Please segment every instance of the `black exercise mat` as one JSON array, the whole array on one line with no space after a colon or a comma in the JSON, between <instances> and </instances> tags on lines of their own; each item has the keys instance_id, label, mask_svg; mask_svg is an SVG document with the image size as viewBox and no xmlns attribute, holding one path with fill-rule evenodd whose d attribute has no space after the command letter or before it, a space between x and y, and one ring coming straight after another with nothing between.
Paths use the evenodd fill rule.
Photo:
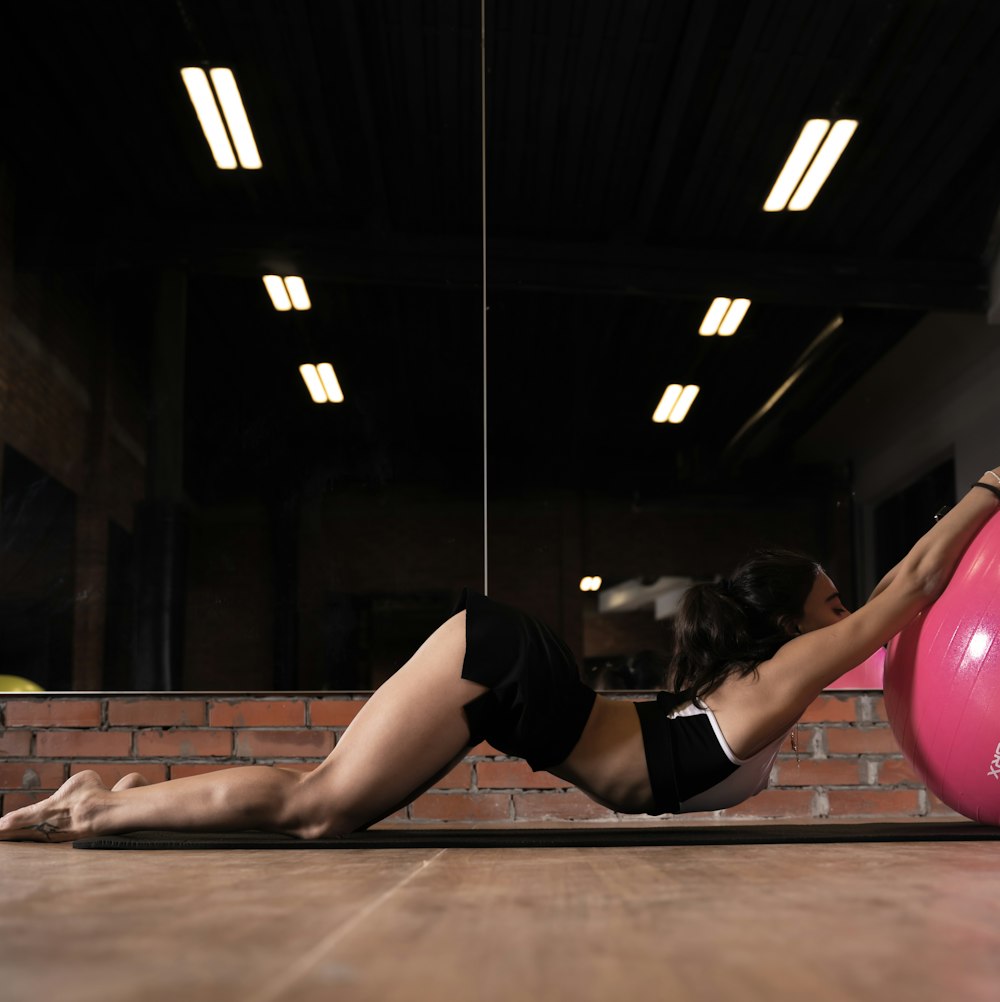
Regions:
<instances>
[{"instance_id":1,"label":"black exercise mat","mask_svg":"<svg viewBox=\"0 0 1000 1002\"><path fill-rule=\"evenodd\" d=\"M1000 841L1000 829L968 822L896 822L800 824L633 827L586 827L530 829L504 828L461 829L457 828L379 829L333 838L302 840L291 836L252 831L225 833L185 833L165 831L144 831L79 839L72 844L79 849L171 850L181 849L327 849L625 847L876 842Z\"/></svg>"}]
</instances>

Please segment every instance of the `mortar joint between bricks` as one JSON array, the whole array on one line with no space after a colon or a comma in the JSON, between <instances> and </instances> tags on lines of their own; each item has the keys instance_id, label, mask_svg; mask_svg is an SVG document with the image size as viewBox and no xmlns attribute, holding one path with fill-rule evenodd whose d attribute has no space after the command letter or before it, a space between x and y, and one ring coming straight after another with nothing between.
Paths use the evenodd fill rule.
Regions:
<instances>
[{"instance_id":1,"label":"mortar joint between bricks","mask_svg":"<svg viewBox=\"0 0 1000 1002\"><path fill-rule=\"evenodd\" d=\"M858 723L863 726L870 725L873 721L873 703L871 695L860 695L857 700L857 708L858 712L857 717Z\"/></svg>"}]
</instances>

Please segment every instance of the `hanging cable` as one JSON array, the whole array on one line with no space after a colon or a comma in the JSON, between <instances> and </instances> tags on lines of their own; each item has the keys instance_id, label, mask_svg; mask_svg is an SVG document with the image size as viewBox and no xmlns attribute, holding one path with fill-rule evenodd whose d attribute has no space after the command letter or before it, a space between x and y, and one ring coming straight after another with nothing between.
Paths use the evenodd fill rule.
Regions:
<instances>
[{"instance_id":1,"label":"hanging cable","mask_svg":"<svg viewBox=\"0 0 1000 1002\"><path fill-rule=\"evenodd\" d=\"M487 392L487 282L486 176L486 0L481 0L481 163L482 243L482 300L483 322L482 347L483 425L483 536L484 572L483 594L488 596L488 469Z\"/></svg>"}]
</instances>

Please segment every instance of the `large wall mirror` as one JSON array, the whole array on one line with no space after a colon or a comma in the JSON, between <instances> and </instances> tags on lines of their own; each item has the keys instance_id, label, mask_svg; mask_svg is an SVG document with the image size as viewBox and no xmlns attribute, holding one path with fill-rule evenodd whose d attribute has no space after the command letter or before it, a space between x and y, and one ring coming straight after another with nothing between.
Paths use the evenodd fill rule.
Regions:
<instances>
[{"instance_id":1,"label":"large wall mirror","mask_svg":"<svg viewBox=\"0 0 1000 1002\"><path fill-rule=\"evenodd\" d=\"M2 67L10 107L0 147L0 672L52 690L367 690L380 684L447 615L465 585L542 617L565 636L595 688L658 687L673 607L686 581L721 574L750 546L802 547L826 561L849 595L859 587L850 448L819 456L799 447L803 434L932 311L982 307L982 252L996 204L990 102L962 103L963 73L989 56L973 3L871 12L851 4L473 0L305 0L261 6L226 0L155 0L141 4L44 0L6 12L14 54ZM864 121L809 210L765 212L762 206L805 121ZM188 88L222 101L232 68L261 159L210 149ZM885 146L870 136L909 120L909 106L935 72L942 113L923 140ZM699 333L715 298L751 301L735 332ZM700 387L683 421L653 421L669 385ZM923 171L923 190L898 192L899 179ZM289 301L271 301L265 274Z\"/></svg>"},{"instance_id":2,"label":"large wall mirror","mask_svg":"<svg viewBox=\"0 0 1000 1002\"><path fill-rule=\"evenodd\" d=\"M463 583L483 585L479 8L469 4L295 2L270 7L201 0L101 3L41 2L9 10L14 59L4 67L11 102L3 142L4 259L2 547L0 582L0 674L22 676L50 689L366 689L379 684L449 612ZM232 68L262 166L218 168L180 71L207 68L208 97L223 97L214 68ZM278 309L262 276L301 276L311 307ZM315 403L300 371L307 364L330 364L344 401Z\"/></svg>"}]
</instances>

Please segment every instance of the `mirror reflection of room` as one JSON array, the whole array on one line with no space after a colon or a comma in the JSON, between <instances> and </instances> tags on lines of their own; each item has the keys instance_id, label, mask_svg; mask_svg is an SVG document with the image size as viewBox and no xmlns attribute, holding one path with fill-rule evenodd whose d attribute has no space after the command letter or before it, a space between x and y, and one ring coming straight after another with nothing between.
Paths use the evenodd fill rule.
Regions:
<instances>
[{"instance_id":1,"label":"mirror reflection of room","mask_svg":"<svg viewBox=\"0 0 1000 1002\"><path fill-rule=\"evenodd\" d=\"M677 601L687 583L720 577L752 546L785 545L814 554L857 603L938 508L954 501L955 474L987 449L972 420L984 392L967 384L958 411L942 394L996 353L984 315L984 256L996 207L989 101L942 119L935 142L898 150L867 138L910 119L907 92L884 93L874 47L854 45L849 75L803 69L791 48L755 71L768 32L737 5L485 3L485 102L480 102L480 4L292 4L277 27L241 4L163 2L30 5L7 12L19 49L3 70L9 93L28 66L38 86L11 107L0 153L0 677L0 685L59 690L370 690L390 675L473 586L550 624L572 649L587 683L601 690L661 688ZM848 7L790 11L802 33L846 19ZM849 37L894 39L894 26L861 9ZM886 198L902 176L926 179L903 200ZM486 316L484 340L482 198L485 167ZM958 100L959 70L940 99Z\"/></svg>"}]
</instances>

